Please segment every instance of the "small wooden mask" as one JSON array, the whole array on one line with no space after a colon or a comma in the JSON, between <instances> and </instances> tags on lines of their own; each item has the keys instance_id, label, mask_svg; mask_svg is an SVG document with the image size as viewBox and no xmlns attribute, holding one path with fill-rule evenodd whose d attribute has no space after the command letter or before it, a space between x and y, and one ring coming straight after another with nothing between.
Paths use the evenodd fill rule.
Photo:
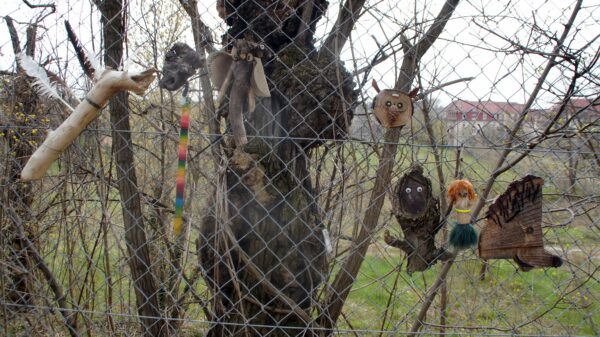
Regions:
<instances>
[{"instance_id":1,"label":"small wooden mask","mask_svg":"<svg viewBox=\"0 0 600 337\"><path fill-rule=\"evenodd\" d=\"M375 81L373 81L373 86L378 93L378 95L374 98L372 107L374 114L379 122L386 128L393 128L402 126L408 124L413 114L413 99L416 95L419 89L415 89L408 93L393 89L389 89L379 90L379 89Z\"/></svg>"},{"instance_id":2,"label":"small wooden mask","mask_svg":"<svg viewBox=\"0 0 600 337\"><path fill-rule=\"evenodd\" d=\"M482 259L504 259L513 258L522 271L527 271L535 267L559 267L562 263L561 258L549 253L544 250L541 224L542 220L542 187L545 181L539 177L529 175L510 184L505 192L497 198L489 208L486 217L486 224L480 233L479 254Z\"/></svg>"},{"instance_id":3,"label":"small wooden mask","mask_svg":"<svg viewBox=\"0 0 600 337\"><path fill-rule=\"evenodd\" d=\"M435 239L437 233L442 227L440 223L440 213L438 200L432 195L431 182L423 173L423 169L419 164L414 164L408 173L404 175L396 185L392 199L393 213L401 228L404 238L399 238L386 231L384 237L385 242L389 245L403 250L407 256L406 269L408 273L426 270L439 260L446 260L452 257L451 253L447 252L443 247L437 248Z\"/></svg>"},{"instance_id":4,"label":"small wooden mask","mask_svg":"<svg viewBox=\"0 0 600 337\"><path fill-rule=\"evenodd\" d=\"M432 193L431 183L429 179L423 175L423 169L418 165L414 165L409 172L402 177L398 183L395 190L395 195L397 198L397 208L396 212L408 218L415 219L421 218L426 212L430 204L434 200Z\"/></svg>"}]
</instances>

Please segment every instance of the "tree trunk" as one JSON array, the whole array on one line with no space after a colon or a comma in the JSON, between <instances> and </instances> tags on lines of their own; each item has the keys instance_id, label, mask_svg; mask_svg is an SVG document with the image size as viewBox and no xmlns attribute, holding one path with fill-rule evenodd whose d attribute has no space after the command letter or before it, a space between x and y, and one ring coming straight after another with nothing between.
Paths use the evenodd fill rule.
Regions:
<instances>
[{"instance_id":1,"label":"tree trunk","mask_svg":"<svg viewBox=\"0 0 600 337\"><path fill-rule=\"evenodd\" d=\"M213 312L218 323L210 329L209 336L316 336L314 329L315 292L324 278L327 265L327 256L321 222L310 177L308 151L329 139L344 137L353 113L347 108L356 96L350 75L329 52L319 56L313 45L314 26L326 8L326 1L314 1L306 7L304 1L290 6L290 1L224 1L219 3L231 27L223 38L225 46L240 38L253 42L264 43L268 51L277 56L263 60L272 97L258 99L256 111L250 115L244 110L245 126L249 142L244 146L236 148L232 142L225 146L227 169L223 180L225 195L215 197L216 203L225 200L225 216L219 216L216 208L202 223L202 233L198 242L200 260L206 280L213 292ZM229 94L235 95L235 85ZM303 23L300 18L310 19Z\"/></svg>"},{"instance_id":2,"label":"tree trunk","mask_svg":"<svg viewBox=\"0 0 600 337\"><path fill-rule=\"evenodd\" d=\"M152 272L152 262L150 257L149 244L146 237L134 163L133 148L130 131L128 96L127 92L119 92L109 102L111 123L113 128L112 136L113 142L113 153L115 157L117 172L118 186L120 195L127 247L129 256L128 261L134 286L138 311L142 325L142 336L168 336L166 321L162 319L157 296L158 292ZM126 11L122 0L105 0L96 2L102 13L103 36L105 52L104 59L105 65L114 69L120 69L123 53L123 42L126 35L125 24Z\"/></svg>"},{"instance_id":3,"label":"tree trunk","mask_svg":"<svg viewBox=\"0 0 600 337\"><path fill-rule=\"evenodd\" d=\"M229 323L245 323L268 326L290 326L306 328L312 325L308 317L313 304L314 292L321 282L326 265L326 257L321 229L321 223L316 212L308 174L305 154L295 151L298 155L288 161L281 160L268 144L256 140L249 143L244 152L236 150L230 158L227 177L228 224L221 223L213 218L203 223L203 236L200 240L201 261L206 272L206 277L214 292L216 303L214 310L217 320ZM298 335L304 331L267 327L251 327L246 331L255 336L274 335ZM211 336L243 335L245 329L237 326L218 325L211 332ZM221 226L228 226L236 242L231 242ZM293 310L295 305L308 313L303 317ZM240 255L247 255L249 262L244 260ZM215 247L215 241L222 246ZM255 269L252 273L249 268Z\"/></svg>"}]
</instances>

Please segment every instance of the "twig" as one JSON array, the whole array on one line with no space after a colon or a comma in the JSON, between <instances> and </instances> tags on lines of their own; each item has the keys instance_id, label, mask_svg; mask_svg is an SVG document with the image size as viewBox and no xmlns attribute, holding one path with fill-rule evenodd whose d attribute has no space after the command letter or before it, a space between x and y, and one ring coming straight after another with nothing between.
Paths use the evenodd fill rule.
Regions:
<instances>
[{"instance_id":1,"label":"twig","mask_svg":"<svg viewBox=\"0 0 600 337\"><path fill-rule=\"evenodd\" d=\"M401 270L397 269L393 269L396 270L396 275L393 286L390 292L389 293L388 301L387 301L383 319L382 320L380 329L381 331L379 335L379 337L381 337L383 333L387 319L388 315L388 311L390 310L390 305L392 304L392 300L396 291L397 286Z\"/></svg>"},{"instance_id":2,"label":"twig","mask_svg":"<svg viewBox=\"0 0 600 337\"><path fill-rule=\"evenodd\" d=\"M414 99L416 101L424 99L426 95L428 95L447 86L463 82L468 82L476 78L474 77L464 77L466 78L461 78L447 82L431 88L417 95Z\"/></svg>"},{"instance_id":3,"label":"twig","mask_svg":"<svg viewBox=\"0 0 600 337\"><path fill-rule=\"evenodd\" d=\"M441 209L448 209L447 204L447 200L445 196L446 190L446 185L441 162L441 158L437 142L432 125L430 115L429 102L425 99L428 92L422 93L423 103L423 107L422 112L424 117L424 121L429 140L432 147L438 177L440 193L441 205ZM441 326L440 330L440 334L445 334L445 328L447 312L447 284L444 280L441 287L440 308L440 322ZM446 242L447 238L447 226L444 226L442 230L442 242ZM420 87L423 87L422 83L422 79L419 72L417 79ZM472 78L468 78L470 81Z\"/></svg>"},{"instance_id":4,"label":"twig","mask_svg":"<svg viewBox=\"0 0 600 337\"><path fill-rule=\"evenodd\" d=\"M394 128L385 133L385 144L383 148L382 156L377 169L377 178L371 193L368 207L364 214L364 219L360 231L352 244L351 252L342 263L341 268L334 279L329 296L322 307L327 308L320 316L320 323L330 329L336 322L365 256L373 234L376 229L378 220L383 206L386 190L389 184L395 160L401 128ZM407 43L403 43L405 54L401 67L401 72L394 88L408 92L415 76L416 68L421 56L428 50L439 35L456 7L459 0L447 0L431 27L426 33L424 38L418 42L416 48L409 48Z\"/></svg>"},{"instance_id":5,"label":"twig","mask_svg":"<svg viewBox=\"0 0 600 337\"><path fill-rule=\"evenodd\" d=\"M552 227L554 228L559 227L563 227L568 225L572 223L576 216L575 212L570 208L568 207L564 207L566 208L551 209L544 212L542 213L551 213L564 212L568 212L569 214L569 219L559 224L554 224L550 225L542 226L543 228Z\"/></svg>"},{"instance_id":6,"label":"twig","mask_svg":"<svg viewBox=\"0 0 600 337\"><path fill-rule=\"evenodd\" d=\"M513 128L509 138L508 147L512 144L525 119L529 110L537 96L550 71L555 65L555 56L548 60L544 71L538 80L538 83L530 96L520 117ZM412 337L418 332L422 326L422 322L433 300L437 293L437 289L444 280L454 261L454 258L446 262L436 281L430 290L427 299L423 304L420 312L411 330ZM478 203L472 213L472 221L474 222L482 209L496 179L502 172L498 171L502 166L506 158L511 151L510 148L506 148L499 159L495 169L488 181L485 189L480 198ZM581 7L582 0L579 0L575 6L568 23L566 24L563 32L554 49L554 53L558 53L566 38Z\"/></svg>"},{"instance_id":7,"label":"twig","mask_svg":"<svg viewBox=\"0 0 600 337\"><path fill-rule=\"evenodd\" d=\"M500 156L495 169L487 183L479 201L472 213L472 218L475 219L483 207L486 199L489 194L496 179L499 175L505 171L501 171L502 166L511 151L510 147L515 139L519 130L521 129L521 126L528 114L530 108L533 104L551 70L556 64L555 59L557 55L554 55L547 62L543 72L540 76L537 83L528 100L519 118L510 133L506 148ZM554 48L553 54L558 53L569 33L580 9L582 4L582 0L579 0L575 5L568 23L564 25L564 29L560 38Z\"/></svg>"},{"instance_id":8,"label":"twig","mask_svg":"<svg viewBox=\"0 0 600 337\"><path fill-rule=\"evenodd\" d=\"M360 87L363 87L367 81L370 71L377 65L385 61L391 56L395 55L396 51L392 49L392 53L386 54L385 49L391 45L393 41L403 34L408 28L405 27L398 32L392 37L388 39L388 40L385 44L381 45L378 42L373 36L373 38L378 46L378 49L368 65L354 71L352 75L356 76L362 73L366 73L361 84ZM352 47L351 51L353 54L352 60L355 61L357 57L354 57L354 50Z\"/></svg>"},{"instance_id":9,"label":"twig","mask_svg":"<svg viewBox=\"0 0 600 337\"><path fill-rule=\"evenodd\" d=\"M445 281L448 273L452 266L454 262L454 258L452 258L444 263L443 267L438 277L435 282L431 287L426 298L425 299L412 327L410 332L409 337L414 337L423 325L423 322L428 310L434 299L437 294L438 290Z\"/></svg>"},{"instance_id":10,"label":"twig","mask_svg":"<svg viewBox=\"0 0 600 337\"><path fill-rule=\"evenodd\" d=\"M62 287L35 247L33 242L26 235L19 215L8 205L4 205L4 209L10 216L19 237L26 245L24 248L29 252L35 261L35 265L39 268L48 283L54 294L56 302L61 310L59 310L64 319L64 322L71 336L75 337L79 336L77 329L77 322L73 319L78 312L79 311L70 309L67 304L65 296Z\"/></svg>"},{"instance_id":11,"label":"twig","mask_svg":"<svg viewBox=\"0 0 600 337\"><path fill-rule=\"evenodd\" d=\"M502 328L492 327L482 326L478 327L474 326L464 326L446 325L444 326L440 324L436 324L427 322L422 322L423 325L440 328L445 327L453 329L472 330L493 330L503 332L512 332L516 331L512 328Z\"/></svg>"},{"instance_id":12,"label":"twig","mask_svg":"<svg viewBox=\"0 0 600 337\"><path fill-rule=\"evenodd\" d=\"M153 207L159 207L163 209L167 212L173 214L174 210L171 206L166 205L159 200L148 194L142 191L139 191L140 196L142 197L147 204ZM118 189L119 186L117 182L108 177L103 176L100 172L95 172L83 166L79 166L78 169L84 172L93 176L97 179L105 183L111 187Z\"/></svg>"},{"instance_id":13,"label":"twig","mask_svg":"<svg viewBox=\"0 0 600 337\"><path fill-rule=\"evenodd\" d=\"M350 321L342 311L341 315L344 320L351 330L355 337L359 337L359 336L355 330L356 330L353 326Z\"/></svg>"},{"instance_id":14,"label":"twig","mask_svg":"<svg viewBox=\"0 0 600 337\"><path fill-rule=\"evenodd\" d=\"M365 0L346 0L339 12L337 19L319 52L328 52L333 54L334 56L339 57L339 54L342 50L355 24L359 17L365 2Z\"/></svg>"},{"instance_id":15,"label":"twig","mask_svg":"<svg viewBox=\"0 0 600 337\"><path fill-rule=\"evenodd\" d=\"M33 9L36 8L51 8L53 14L56 10L56 5L54 4L32 4L28 1L26 0L22 0L22 2L26 4L28 7Z\"/></svg>"}]
</instances>

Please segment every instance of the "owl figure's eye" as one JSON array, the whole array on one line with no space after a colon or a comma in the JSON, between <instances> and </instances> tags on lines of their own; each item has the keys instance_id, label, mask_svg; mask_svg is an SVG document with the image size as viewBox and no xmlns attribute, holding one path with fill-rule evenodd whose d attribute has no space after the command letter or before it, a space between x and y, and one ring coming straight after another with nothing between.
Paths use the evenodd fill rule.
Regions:
<instances>
[{"instance_id":1,"label":"owl figure's eye","mask_svg":"<svg viewBox=\"0 0 600 337\"><path fill-rule=\"evenodd\" d=\"M403 107L403 103L399 102L398 104L397 102L397 107L398 109L402 109Z\"/></svg>"},{"instance_id":2,"label":"owl figure's eye","mask_svg":"<svg viewBox=\"0 0 600 337\"><path fill-rule=\"evenodd\" d=\"M409 194L412 192L411 188L409 187L408 186L405 190L406 193Z\"/></svg>"},{"instance_id":3,"label":"owl figure's eye","mask_svg":"<svg viewBox=\"0 0 600 337\"><path fill-rule=\"evenodd\" d=\"M423 190L423 188L419 186L418 188L417 186L417 192L421 193Z\"/></svg>"},{"instance_id":4,"label":"owl figure's eye","mask_svg":"<svg viewBox=\"0 0 600 337\"><path fill-rule=\"evenodd\" d=\"M391 107L392 106L392 102L390 101L386 101L385 105L388 107Z\"/></svg>"}]
</instances>

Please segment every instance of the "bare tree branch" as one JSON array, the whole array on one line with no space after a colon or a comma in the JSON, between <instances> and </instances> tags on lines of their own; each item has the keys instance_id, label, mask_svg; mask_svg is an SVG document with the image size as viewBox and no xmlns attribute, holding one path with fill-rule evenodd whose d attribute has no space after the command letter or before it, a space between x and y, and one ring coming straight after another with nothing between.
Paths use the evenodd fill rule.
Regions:
<instances>
[{"instance_id":1,"label":"bare tree branch","mask_svg":"<svg viewBox=\"0 0 600 337\"><path fill-rule=\"evenodd\" d=\"M441 84L426 90L418 94L417 95L414 99L416 101L424 99L426 95L428 95L445 87L455 84L463 82L469 82L474 79L476 78L474 77L464 77L466 78L461 78L447 82Z\"/></svg>"},{"instance_id":2,"label":"bare tree branch","mask_svg":"<svg viewBox=\"0 0 600 337\"><path fill-rule=\"evenodd\" d=\"M582 0L578 0L570 16L568 23L564 25L564 29L561 36L557 42L553 50L552 55L548 60L544 69L544 70L540 76L536 85L525 105L519 118L511 130L507 144L507 146L500 156L495 169L487 183L482 193L478 203L475 207L472 213L472 219L475 220L482 209L496 179L503 171L500 170L511 150L510 148L515 138L530 110L552 68L556 65L555 61L558 53L562 47L570 31L582 5Z\"/></svg>"},{"instance_id":3,"label":"bare tree branch","mask_svg":"<svg viewBox=\"0 0 600 337\"><path fill-rule=\"evenodd\" d=\"M458 4L460 0L447 0L444 4L440 12L434 21L432 25L427 31L424 36L415 46L415 59L420 60L427 51L433 44L442 32L448 21L452 15Z\"/></svg>"},{"instance_id":4,"label":"bare tree branch","mask_svg":"<svg viewBox=\"0 0 600 337\"><path fill-rule=\"evenodd\" d=\"M34 260L36 265L40 270L44 276L50 288L54 292L56 302L61 310L59 310L64 319L66 327L72 337L78 337L77 324L74 318L75 311L74 313L67 304L65 295L62 287L36 248L34 244L28 237L25 232L20 216L10 207L5 207L6 212L7 211L11 218L19 238L26 243L25 249L30 253Z\"/></svg>"},{"instance_id":5,"label":"bare tree branch","mask_svg":"<svg viewBox=\"0 0 600 337\"><path fill-rule=\"evenodd\" d=\"M5 16L4 18L6 22L10 37L13 49L14 54L17 55L21 52L21 48L18 34L14 25L14 20L9 16ZM19 67L19 65L16 66Z\"/></svg>"},{"instance_id":6,"label":"bare tree branch","mask_svg":"<svg viewBox=\"0 0 600 337\"><path fill-rule=\"evenodd\" d=\"M28 1L26 0L22 0L22 2L26 4L28 7L33 9L36 8L51 8L53 14L56 10L56 5L51 3L52 4L32 4Z\"/></svg>"},{"instance_id":7,"label":"bare tree branch","mask_svg":"<svg viewBox=\"0 0 600 337\"><path fill-rule=\"evenodd\" d=\"M434 283L430 288L428 292L426 297L423 302L420 310L410 331L409 337L414 337L423 325L423 321L432 303L436 296L439 289L445 282L447 275L451 268L454 262L454 257L444 263L443 267L438 277Z\"/></svg>"},{"instance_id":8,"label":"bare tree branch","mask_svg":"<svg viewBox=\"0 0 600 337\"><path fill-rule=\"evenodd\" d=\"M360 15L365 2L365 0L346 0L344 4L340 9L337 19L332 29L329 33L321 49L322 50L332 53L338 57Z\"/></svg>"},{"instance_id":9,"label":"bare tree branch","mask_svg":"<svg viewBox=\"0 0 600 337\"><path fill-rule=\"evenodd\" d=\"M165 336L169 333L168 322L163 319L158 300L158 289L150 268L153 264L147 239L138 186L138 180L134 163L134 155L130 129L128 94L123 91L113 96L109 103L112 128L113 148L119 149L114 154L116 165L117 178L122 206L123 221L125 229L125 237L129 257L128 261L133 281L135 285L134 289L138 312L142 326L142 336L152 337ZM126 2L122 0L105 0L101 2L97 0L102 15L103 39L105 51L104 58L105 65L114 69L118 69L122 62L126 32L125 24Z\"/></svg>"},{"instance_id":10,"label":"bare tree branch","mask_svg":"<svg viewBox=\"0 0 600 337\"><path fill-rule=\"evenodd\" d=\"M375 183L371 193L368 207L364 214L362 225L358 234L353 241L351 251L341 264L341 271L337 273L329 291L329 296L322 307L327 309L321 316L321 325L328 328L332 327L338 319L345 301L355 280L359 269L363 262L377 225L394 165L401 128L387 130L385 137L385 143L377 171ZM409 92L417 70L416 66L425 52L429 49L441 32L457 6L459 0L447 0L430 29L426 33L424 38L417 43L418 48L410 48L405 43L405 53L399 76L396 83L396 89Z\"/></svg>"},{"instance_id":11,"label":"bare tree branch","mask_svg":"<svg viewBox=\"0 0 600 337\"><path fill-rule=\"evenodd\" d=\"M214 43L210 29L204 23L201 19L200 14L198 10L198 4L197 0L180 0L179 2L186 12L190 18L192 22L192 32L194 36L195 44L199 53L203 48L209 53L215 52L216 50L214 46Z\"/></svg>"},{"instance_id":12,"label":"bare tree branch","mask_svg":"<svg viewBox=\"0 0 600 337\"><path fill-rule=\"evenodd\" d=\"M455 259L451 259L445 263L443 268L434 284L429 290L427 298L423 303L420 311L411 329L411 333L416 334L421 328L427 312L437 293L439 287L445 279ZM549 59L543 72L539 79L537 84L525 106L509 137L509 146L511 145L525 118L529 110L547 77L550 71L555 64L556 55ZM503 152L496 166L496 168L488 180L486 187L472 213L472 222L476 221L477 217L482 209L496 179L501 172L498 173L511 149L507 147ZM566 24L561 37L556 44L553 54L557 54L564 42L581 7L581 0L575 5L568 23Z\"/></svg>"}]
</instances>

